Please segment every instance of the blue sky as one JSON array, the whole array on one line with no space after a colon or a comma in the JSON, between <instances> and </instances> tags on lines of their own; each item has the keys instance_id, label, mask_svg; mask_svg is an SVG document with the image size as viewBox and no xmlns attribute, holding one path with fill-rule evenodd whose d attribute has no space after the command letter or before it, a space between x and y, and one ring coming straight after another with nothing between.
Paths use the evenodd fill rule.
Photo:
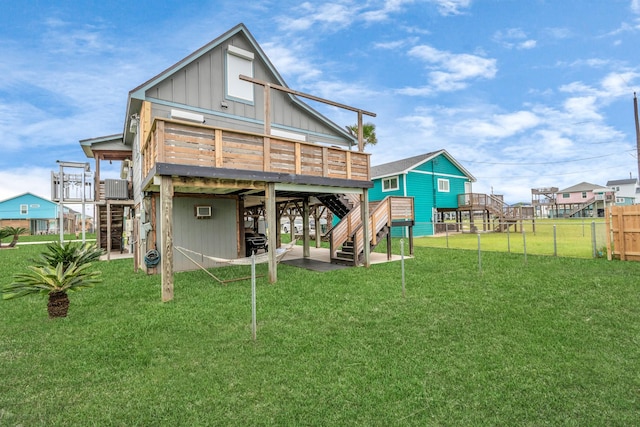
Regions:
<instances>
[{"instance_id":1,"label":"blue sky","mask_svg":"<svg viewBox=\"0 0 640 427\"><path fill-rule=\"evenodd\" d=\"M556 186L562 188L585 181L604 186L608 180L629 178L638 174L632 94L640 89L640 0L420 0L303 2L283 0L227 1L45 1L3 2L0 18L0 100L0 201L27 191L50 198L50 172L57 169L56 160L87 162L78 140L123 132L127 92L243 21L291 88L377 113L377 145L368 149L373 165L444 148L477 178L474 192L504 194L507 202L531 201L531 188ZM355 114L314 105L338 124L355 124Z\"/></svg>"}]
</instances>

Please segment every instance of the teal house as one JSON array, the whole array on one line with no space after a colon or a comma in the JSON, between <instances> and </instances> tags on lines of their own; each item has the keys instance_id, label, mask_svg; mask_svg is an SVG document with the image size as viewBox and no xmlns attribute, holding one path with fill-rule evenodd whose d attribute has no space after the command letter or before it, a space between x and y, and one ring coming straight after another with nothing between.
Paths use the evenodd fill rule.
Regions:
<instances>
[{"instance_id":1,"label":"teal house","mask_svg":"<svg viewBox=\"0 0 640 427\"><path fill-rule=\"evenodd\" d=\"M1 201L0 202L0 227L8 226L15 227L23 227L29 230L29 234L46 234L52 232L56 226L56 219L58 215L58 205L52 201L30 193L26 193Z\"/></svg>"},{"instance_id":2,"label":"teal house","mask_svg":"<svg viewBox=\"0 0 640 427\"><path fill-rule=\"evenodd\" d=\"M374 187L369 191L369 200L373 202L382 200L388 196L402 196L414 198L415 224L413 231L415 236L425 236L444 231L444 220L450 215L453 219L458 208L458 196L472 193L472 183L477 180L444 149L371 167L371 179L374 183ZM400 236L403 230L395 229L392 234Z\"/></svg>"}]
</instances>

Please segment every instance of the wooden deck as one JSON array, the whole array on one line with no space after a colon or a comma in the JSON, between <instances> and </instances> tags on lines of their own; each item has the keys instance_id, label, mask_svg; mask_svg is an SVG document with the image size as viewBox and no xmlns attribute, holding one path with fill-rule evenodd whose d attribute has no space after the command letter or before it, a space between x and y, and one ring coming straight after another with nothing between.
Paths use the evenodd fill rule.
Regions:
<instances>
[{"instance_id":1,"label":"wooden deck","mask_svg":"<svg viewBox=\"0 0 640 427\"><path fill-rule=\"evenodd\" d=\"M345 149L286 139L248 132L243 132L163 118L155 118L141 149L143 160L143 177L147 177L157 163L167 163L186 166L201 166L227 169L314 176L315 177L364 181L370 181L369 154Z\"/></svg>"}]
</instances>

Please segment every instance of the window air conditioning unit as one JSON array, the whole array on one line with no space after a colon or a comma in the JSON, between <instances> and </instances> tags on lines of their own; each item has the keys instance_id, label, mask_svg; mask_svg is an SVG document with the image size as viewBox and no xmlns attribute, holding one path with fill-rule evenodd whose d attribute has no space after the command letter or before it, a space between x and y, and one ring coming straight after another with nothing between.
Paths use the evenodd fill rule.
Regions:
<instances>
[{"instance_id":1,"label":"window air conditioning unit","mask_svg":"<svg viewBox=\"0 0 640 427\"><path fill-rule=\"evenodd\" d=\"M198 205L200 206L195 206L195 216L199 219L204 219L211 218L212 216L212 210L211 206L210 206Z\"/></svg>"}]
</instances>

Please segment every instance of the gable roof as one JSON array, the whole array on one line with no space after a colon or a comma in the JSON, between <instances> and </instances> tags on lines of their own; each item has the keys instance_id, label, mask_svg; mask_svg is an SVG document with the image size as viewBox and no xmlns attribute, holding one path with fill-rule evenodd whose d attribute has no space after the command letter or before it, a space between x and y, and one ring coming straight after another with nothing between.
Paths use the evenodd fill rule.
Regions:
<instances>
[{"instance_id":1,"label":"gable roof","mask_svg":"<svg viewBox=\"0 0 640 427\"><path fill-rule=\"evenodd\" d=\"M609 186L618 185L637 184L637 179L623 179L619 180L614 180L608 181L606 185Z\"/></svg>"},{"instance_id":2,"label":"gable roof","mask_svg":"<svg viewBox=\"0 0 640 427\"><path fill-rule=\"evenodd\" d=\"M123 145L123 134L116 134L101 137L85 139L79 141L85 154L89 159L94 157L93 150L108 151L131 151L131 147Z\"/></svg>"},{"instance_id":3,"label":"gable roof","mask_svg":"<svg viewBox=\"0 0 640 427\"><path fill-rule=\"evenodd\" d=\"M3 200L0 200L0 203L4 203L10 201L26 196L31 196L41 200L44 202L55 204L57 203L51 201L51 200L45 198L34 194L30 192L26 192Z\"/></svg>"},{"instance_id":4,"label":"gable roof","mask_svg":"<svg viewBox=\"0 0 640 427\"><path fill-rule=\"evenodd\" d=\"M287 84L268 58L253 36L244 24L240 23L226 32L150 79L129 92L124 122L123 139L124 143L130 145L132 140L133 136L129 129L128 124L131 111L137 111L145 98L145 91L173 75L178 70L190 64L222 44L236 35L240 33L245 37L269 71L274 77L278 85L288 88ZM328 125L348 141L350 145L357 145L357 140L341 126L338 125L321 114L295 96L287 93L293 103Z\"/></svg>"},{"instance_id":5,"label":"gable roof","mask_svg":"<svg viewBox=\"0 0 640 427\"><path fill-rule=\"evenodd\" d=\"M371 167L371 180L393 175L405 174L432 159L440 155L443 155L450 161L473 182L476 182L475 177L471 174L445 150L443 149L436 151L427 153Z\"/></svg>"},{"instance_id":6,"label":"gable roof","mask_svg":"<svg viewBox=\"0 0 640 427\"><path fill-rule=\"evenodd\" d=\"M586 182L582 182L573 186L558 191L558 193L567 193L578 192L598 190L609 190L608 188Z\"/></svg>"}]
</instances>

